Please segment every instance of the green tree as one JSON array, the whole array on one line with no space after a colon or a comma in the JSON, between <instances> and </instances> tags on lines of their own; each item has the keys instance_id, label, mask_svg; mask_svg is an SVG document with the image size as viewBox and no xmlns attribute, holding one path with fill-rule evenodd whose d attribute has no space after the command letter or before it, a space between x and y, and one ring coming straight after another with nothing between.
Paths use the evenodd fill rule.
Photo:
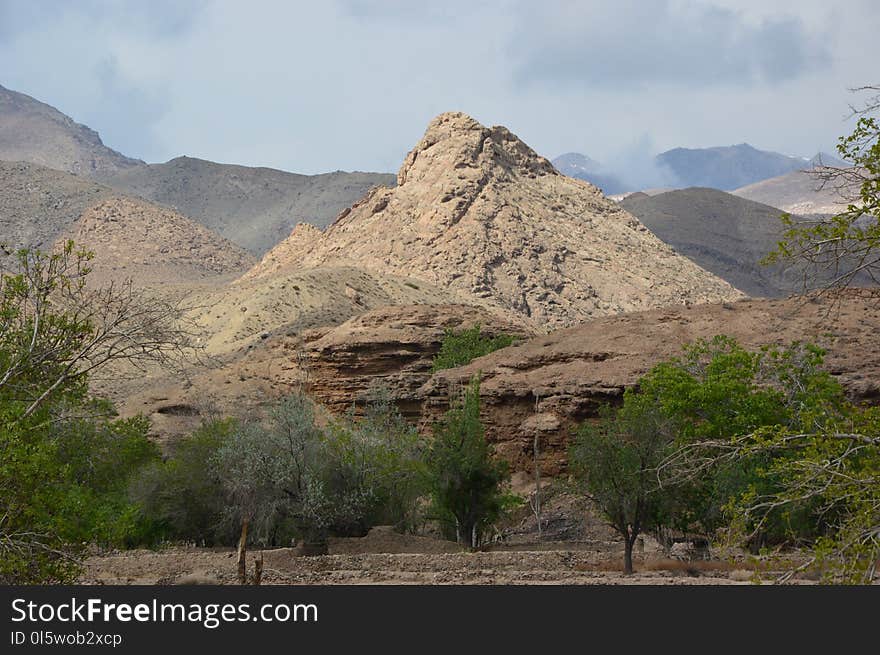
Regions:
<instances>
[{"instance_id":1,"label":"green tree","mask_svg":"<svg viewBox=\"0 0 880 655\"><path fill-rule=\"evenodd\" d=\"M208 546L233 543L236 534L225 520L227 502L220 472L214 464L214 458L238 427L238 423L233 419L213 419L207 421L191 434L180 439L173 446L169 457L144 468L136 475L130 487L130 494L146 521L153 524L157 539L182 540Z\"/></svg>"},{"instance_id":2,"label":"green tree","mask_svg":"<svg viewBox=\"0 0 880 655\"><path fill-rule=\"evenodd\" d=\"M433 359L432 372L465 365L472 360L513 344L515 339L512 335L504 334L489 336L482 333L481 326L478 324L473 327L459 331L447 330L444 336L439 353Z\"/></svg>"},{"instance_id":3,"label":"green tree","mask_svg":"<svg viewBox=\"0 0 880 655\"><path fill-rule=\"evenodd\" d=\"M52 255L29 249L15 253L13 270L0 270L0 579L9 582L43 582L70 581L77 571L77 558L86 543L125 545L148 537L133 505L127 502L126 488L133 470L155 460L159 455L147 438L148 424L141 418L118 422L109 404L91 398L88 389L89 375L110 364L141 365L166 362L189 347L175 321L178 314L164 303L147 299L141 304L131 286L94 288L86 284L91 255L69 243Z\"/></svg>"},{"instance_id":4,"label":"green tree","mask_svg":"<svg viewBox=\"0 0 880 655\"><path fill-rule=\"evenodd\" d=\"M595 424L582 425L572 445L571 459L574 472L622 538L628 551L640 531L652 531L660 537L669 532L710 535L730 524L730 499L752 495L767 496L782 490L783 472L773 468L774 457L754 449L737 457L720 457L706 449L706 444L718 444L766 430L792 432L846 416L846 403L841 387L821 368L824 352L812 345L795 343L784 348L768 347L755 352L748 351L729 338L721 336L687 345L683 355L657 365L633 389L626 391L620 410L606 414ZM744 536L753 548L769 542L780 543L794 539L814 539L823 534L829 518L820 516L811 504L798 507L776 505L750 524L751 532Z\"/></svg>"},{"instance_id":5,"label":"green tree","mask_svg":"<svg viewBox=\"0 0 880 655\"><path fill-rule=\"evenodd\" d=\"M434 437L428 457L428 463L433 511L450 536L454 535L457 542L466 544L475 549L481 545L487 528L499 518L512 501L512 497L504 492L503 485L510 479L506 462L492 459L480 417L479 381L475 378L466 389L460 402L449 409L441 421L434 426Z\"/></svg>"},{"instance_id":6,"label":"green tree","mask_svg":"<svg viewBox=\"0 0 880 655\"><path fill-rule=\"evenodd\" d=\"M659 530L664 524L669 503L668 493L658 487L656 473L657 468L669 451L672 439L667 422L646 397L628 389L621 411L615 412L608 407L597 422L583 424L576 433L569 452L570 470L602 512L610 525L624 539L624 573L633 573L632 550L637 539L642 532Z\"/></svg>"}]
</instances>

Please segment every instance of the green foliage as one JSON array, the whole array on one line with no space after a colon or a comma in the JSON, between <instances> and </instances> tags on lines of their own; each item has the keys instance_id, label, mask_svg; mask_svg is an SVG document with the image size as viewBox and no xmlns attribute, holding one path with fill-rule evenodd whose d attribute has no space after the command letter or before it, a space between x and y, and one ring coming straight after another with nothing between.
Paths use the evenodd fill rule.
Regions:
<instances>
[{"instance_id":1,"label":"green foliage","mask_svg":"<svg viewBox=\"0 0 880 655\"><path fill-rule=\"evenodd\" d=\"M459 331L447 330L443 339L440 351L433 360L432 371L435 372L440 370L462 366L477 358L513 344L515 339L512 335L502 334L491 337L482 334L480 324L471 328Z\"/></svg>"},{"instance_id":2,"label":"green foliage","mask_svg":"<svg viewBox=\"0 0 880 655\"><path fill-rule=\"evenodd\" d=\"M748 545L756 551L762 546L788 544L810 546L814 554L804 566L818 569L828 581L867 582L873 579L880 551L880 411L853 406L846 400L841 386L822 368L825 351L812 345L796 343L784 348L769 347L748 353L729 338L719 337L689 346L682 357L658 365L641 380L638 390L628 392L617 415L600 423L600 428L583 428L572 457L586 470L588 487L611 519L617 514L635 517L632 499L649 499L642 506L654 527L711 534L720 530L732 543ZM634 416L649 426L648 442L668 452L659 462L649 457L637 460L633 450L639 426L631 423ZM645 492L640 474L645 466L657 475L658 484Z\"/></svg>"},{"instance_id":3,"label":"green foliage","mask_svg":"<svg viewBox=\"0 0 880 655\"><path fill-rule=\"evenodd\" d=\"M674 510L677 498L673 489L660 490L657 485L657 468L668 453L675 435L670 432L672 424L654 405L651 397L628 390L625 396L623 407L617 412L605 407L598 421L585 423L578 429L569 449L569 465L571 473L601 510L610 524L625 541L625 573L632 573L632 547L641 532L661 530L669 520L669 513Z\"/></svg>"},{"instance_id":4,"label":"green foliage","mask_svg":"<svg viewBox=\"0 0 880 655\"><path fill-rule=\"evenodd\" d=\"M88 397L88 371L108 359L90 359L96 342L95 309L85 285L90 256L69 242L60 251L50 254L25 250L17 253L17 271L0 273L0 583L70 582L77 573L78 557L87 543L124 546L146 539L150 530L126 496L129 480L136 469L158 460L158 452L147 437L148 423L141 417L117 421L109 404Z\"/></svg>"},{"instance_id":5,"label":"green foliage","mask_svg":"<svg viewBox=\"0 0 880 655\"><path fill-rule=\"evenodd\" d=\"M330 535L361 535L378 523L392 523L402 530L415 528L419 521L419 499L423 494L425 476L420 444L416 431L406 424L386 398L381 397L368 404L364 418L358 419L351 415L318 428L310 400L301 395L292 395L282 400L263 422L252 421L242 424L219 449L213 463L228 497L233 521L248 520L254 541L271 545L286 543L294 536L308 543L323 544Z\"/></svg>"},{"instance_id":6,"label":"green foliage","mask_svg":"<svg viewBox=\"0 0 880 655\"><path fill-rule=\"evenodd\" d=\"M126 495L130 477L141 467L158 460L158 452L147 436L148 424L142 417L115 421L105 417L69 419L48 410L57 409L48 405L38 414L32 415L30 420L0 428L0 487L3 491L0 501L0 580L18 583L70 581L77 571L77 557L85 544L94 543L110 546L129 546L150 538L151 526L143 521Z\"/></svg>"},{"instance_id":7,"label":"green foliage","mask_svg":"<svg viewBox=\"0 0 880 655\"><path fill-rule=\"evenodd\" d=\"M571 454L573 470L614 527L628 541L640 530L711 534L729 524L732 499L763 497L781 490L785 477L772 455L757 448L734 457L705 456L702 444L728 444L731 439L768 431L790 433L843 419L848 408L841 388L821 367L825 351L808 344L794 343L784 348L769 347L750 353L728 337L720 336L686 346L683 356L658 364L640 380L637 388L626 391L620 410L603 415L597 423L582 426L573 443ZM752 546L790 540L814 539L823 534L831 515L818 515L816 506L807 504L798 508L775 506L748 523L751 530L747 539ZM680 452L699 456L679 457Z\"/></svg>"},{"instance_id":8,"label":"green foliage","mask_svg":"<svg viewBox=\"0 0 880 655\"><path fill-rule=\"evenodd\" d=\"M849 193L849 204L846 210L828 220L807 223L797 222L787 213L781 217L786 230L776 249L765 258L766 263L785 261L806 265L808 273L810 268L825 272L830 278L829 286L845 286L853 282L857 274L867 275L876 283L880 272L880 174L880 124L873 115L880 107L880 96L874 96L864 108L855 112L859 117L852 133L839 139L837 149L842 158L853 163L852 169L820 171L818 176L823 184L831 188L858 186L858 194ZM863 91L880 91L879 87L866 87Z\"/></svg>"},{"instance_id":9,"label":"green foliage","mask_svg":"<svg viewBox=\"0 0 880 655\"><path fill-rule=\"evenodd\" d=\"M839 417L813 424L808 430L791 430L780 426L767 428L729 441L725 446L731 457L739 460L760 457L765 463L759 480L773 480L773 486L753 484L730 500L726 509L731 517L731 537L735 539L749 538L778 516L801 517L802 522L816 527L808 533L813 556L798 568L817 570L826 582L869 583L875 578L880 551L880 411L876 408L850 407ZM796 569L788 572L785 577L795 574Z\"/></svg>"},{"instance_id":10,"label":"green foliage","mask_svg":"<svg viewBox=\"0 0 880 655\"><path fill-rule=\"evenodd\" d=\"M239 427L234 419L217 419L206 422L194 432L175 443L171 455L167 460L145 467L134 479L130 487L130 494L144 519L153 526L154 540L180 540L207 546L233 543L236 531L223 522L226 509L226 495L219 473L212 464L217 452Z\"/></svg>"},{"instance_id":11,"label":"green foliage","mask_svg":"<svg viewBox=\"0 0 880 655\"><path fill-rule=\"evenodd\" d=\"M432 509L449 536L455 535L455 540L477 549L483 542L486 531L516 499L503 491L503 484L509 480L509 473L505 462L492 459L480 419L479 381L475 378L464 393L461 402L448 410L442 421L434 426L434 439L428 456Z\"/></svg>"}]
</instances>

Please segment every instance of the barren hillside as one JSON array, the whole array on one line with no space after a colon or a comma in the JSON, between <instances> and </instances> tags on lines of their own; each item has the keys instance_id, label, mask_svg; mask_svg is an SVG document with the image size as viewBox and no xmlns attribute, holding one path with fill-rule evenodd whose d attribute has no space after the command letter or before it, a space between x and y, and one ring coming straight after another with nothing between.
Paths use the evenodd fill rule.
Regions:
<instances>
[{"instance_id":1,"label":"barren hillside","mask_svg":"<svg viewBox=\"0 0 880 655\"><path fill-rule=\"evenodd\" d=\"M630 195L621 201L622 206L637 217L656 235L679 252L753 297L773 297L800 290L802 282L796 270L787 270L777 265L770 267L760 263L782 237L784 230L779 209L709 188L688 188L651 196L641 193Z\"/></svg>"},{"instance_id":2,"label":"barren hillside","mask_svg":"<svg viewBox=\"0 0 880 655\"><path fill-rule=\"evenodd\" d=\"M394 176L389 174L340 171L318 175L301 175L268 168L221 164L190 157L180 157L163 164L154 164L103 176L102 181L117 189L175 209L259 256L285 238L299 221L323 228L344 209L351 206L374 186L394 184Z\"/></svg>"},{"instance_id":3,"label":"barren hillside","mask_svg":"<svg viewBox=\"0 0 880 655\"><path fill-rule=\"evenodd\" d=\"M112 190L82 177L48 168L35 164L19 162L0 162L0 240L11 250L22 248L50 248L55 241L77 221L85 210L100 201L115 195ZM0 253L0 264L3 257Z\"/></svg>"},{"instance_id":4,"label":"barren hillside","mask_svg":"<svg viewBox=\"0 0 880 655\"><path fill-rule=\"evenodd\" d=\"M0 86L0 160L30 162L58 170L85 176L94 176L143 166L144 162L126 157L104 145L97 132L79 123L52 107L31 97Z\"/></svg>"},{"instance_id":5,"label":"barren hillside","mask_svg":"<svg viewBox=\"0 0 880 655\"><path fill-rule=\"evenodd\" d=\"M95 253L91 279L101 281L119 280L130 277L137 286L174 283L191 283L246 270L253 262L252 256L231 242L213 233L197 223L170 210L140 200L111 196L86 210L81 217L61 238L69 238Z\"/></svg>"},{"instance_id":6,"label":"barren hillside","mask_svg":"<svg viewBox=\"0 0 880 655\"><path fill-rule=\"evenodd\" d=\"M832 185L823 186L821 181L809 171L796 171L790 173L744 186L731 192L737 196L776 207L785 212L801 214L834 214L845 210L848 203L845 197L853 197L853 191L857 196L857 190L843 190L844 194Z\"/></svg>"}]
</instances>

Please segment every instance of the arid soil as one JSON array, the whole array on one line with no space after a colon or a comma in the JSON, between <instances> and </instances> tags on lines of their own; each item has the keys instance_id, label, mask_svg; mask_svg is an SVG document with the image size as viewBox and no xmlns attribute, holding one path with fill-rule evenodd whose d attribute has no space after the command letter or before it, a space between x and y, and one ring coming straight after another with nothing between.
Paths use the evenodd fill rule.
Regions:
<instances>
[{"instance_id":1,"label":"arid soil","mask_svg":"<svg viewBox=\"0 0 880 655\"><path fill-rule=\"evenodd\" d=\"M583 497L567 492L564 485L548 484L543 487L542 535L538 536L536 519L526 505L517 509L483 552L469 552L455 543L432 536L402 535L387 526L374 527L364 538L331 538L327 556L300 556L295 548L280 548L262 551L264 562L263 584L720 584L746 584L754 579L755 564L739 553L723 559L693 560L693 553L675 546L669 555L648 535L638 543L634 554L636 574L628 577L622 574L622 543ZM233 548L215 549L175 546L154 551L141 550L94 554L86 560L80 582L84 584L237 584L237 557ZM531 488L526 476L514 475L514 489L525 496ZM255 550L249 553L249 572L261 551Z\"/></svg>"},{"instance_id":2,"label":"arid soil","mask_svg":"<svg viewBox=\"0 0 880 655\"><path fill-rule=\"evenodd\" d=\"M330 555L314 557L297 556L293 549L264 550L263 584L635 584L681 585L686 584L750 584L753 574L749 569L719 562L709 566L703 563L689 564L662 558L638 558L635 564L636 574L625 576L618 565L621 553L586 548L579 550L506 551L443 553L347 553L338 545ZM235 552L231 549L217 551L175 548L156 552L138 550L88 558L80 584L237 584Z\"/></svg>"}]
</instances>

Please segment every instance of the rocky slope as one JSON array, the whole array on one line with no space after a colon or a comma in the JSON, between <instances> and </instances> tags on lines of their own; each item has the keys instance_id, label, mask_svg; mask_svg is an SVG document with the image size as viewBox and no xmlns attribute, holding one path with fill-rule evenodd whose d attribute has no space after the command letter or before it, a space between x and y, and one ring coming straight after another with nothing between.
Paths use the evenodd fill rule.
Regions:
<instances>
[{"instance_id":1,"label":"rocky slope","mask_svg":"<svg viewBox=\"0 0 880 655\"><path fill-rule=\"evenodd\" d=\"M826 296L819 299L751 300L686 308L669 308L600 319L492 353L464 367L437 372L409 402L423 401L422 418L425 429L446 410L451 389L459 388L480 371L482 380L480 389L487 437L496 444L499 453L523 471L532 466L532 443L536 432L542 445L542 465L549 474L561 471L565 463L565 448L571 427L596 415L601 404L619 401L624 389L630 387L657 362L679 354L684 343L724 333L748 347L810 339L828 349L826 366L855 399L880 402L880 305L877 294L853 289L834 300Z\"/></svg>"},{"instance_id":2,"label":"rocky slope","mask_svg":"<svg viewBox=\"0 0 880 655\"><path fill-rule=\"evenodd\" d=\"M399 172L397 188L378 188L347 210L317 238L308 238L302 248L285 244L267 255L262 265L249 276L259 278L267 268L282 271L285 265L303 267L349 265L380 272L415 277L524 316L544 329L563 327L592 317L673 304L709 302L738 298L739 292L663 244L638 221L589 184L566 177L504 127L486 128L465 114L448 112L432 120L423 138L407 156Z\"/></svg>"},{"instance_id":3,"label":"rocky slope","mask_svg":"<svg viewBox=\"0 0 880 655\"><path fill-rule=\"evenodd\" d=\"M323 228L344 209L351 206L374 186L394 184L394 176L390 174L339 171L318 175L302 175L266 168L221 164L190 157L180 157L163 164L153 164L101 176L102 182L119 190L173 208L257 255L261 255L286 237L299 221Z\"/></svg>"},{"instance_id":4,"label":"rocky slope","mask_svg":"<svg viewBox=\"0 0 880 655\"><path fill-rule=\"evenodd\" d=\"M365 312L387 306L421 304L468 303L468 298L447 289L408 277L369 271L360 268L341 266L329 266L314 268L289 268L269 278L242 281L199 295L198 304L204 307L195 318L209 333L207 344L209 351L215 354L237 351L262 338L279 335L296 337L306 330L337 326Z\"/></svg>"},{"instance_id":5,"label":"rocky slope","mask_svg":"<svg viewBox=\"0 0 880 655\"><path fill-rule=\"evenodd\" d=\"M82 177L29 163L19 162L0 162L0 239L9 249L32 248L47 249L78 220L85 210L102 200L114 196L113 190ZM0 254L0 264L4 256Z\"/></svg>"},{"instance_id":6,"label":"rocky slope","mask_svg":"<svg viewBox=\"0 0 880 655\"><path fill-rule=\"evenodd\" d=\"M143 166L144 162L126 157L104 145L97 132L79 123L52 107L31 97L0 86L0 160L30 162L58 170L85 176L95 176Z\"/></svg>"},{"instance_id":7,"label":"rocky slope","mask_svg":"<svg viewBox=\"0 0 880 655\"><path fill-rule=\"evenodd\" d=\"M309 393L331 411L342 412L362 401L372 388L381 387L391 392L393 398L414 400L417 389L431 376L432 359L439 351L446 330L461 330L479 325L482 333L491 336L503 333L525 338L535 334L524 322L512 321L481 308L461 305L409 305L383 308L365 313L331 329L317 330L304 334L304 365ZM420 403L404 402L398 406L405 416L416 420L419 415Z\"/></svg>"},{"instance_id":8,"label":"rocky slope","mask_svg":"<svg viewBox=\"0 0 880 655\"><path fill-rule=\"evenodd\" d=\"M253 264L253 257L231 242L213 233L197 223L170 210L136 199L112 197L99 202L85 211L79 219L60 239L70 239L95 253L90 280L109 281L131 278L137 286L176 283L192 283L223 275L239 273Z\"/></svg>"}]
</instances>

